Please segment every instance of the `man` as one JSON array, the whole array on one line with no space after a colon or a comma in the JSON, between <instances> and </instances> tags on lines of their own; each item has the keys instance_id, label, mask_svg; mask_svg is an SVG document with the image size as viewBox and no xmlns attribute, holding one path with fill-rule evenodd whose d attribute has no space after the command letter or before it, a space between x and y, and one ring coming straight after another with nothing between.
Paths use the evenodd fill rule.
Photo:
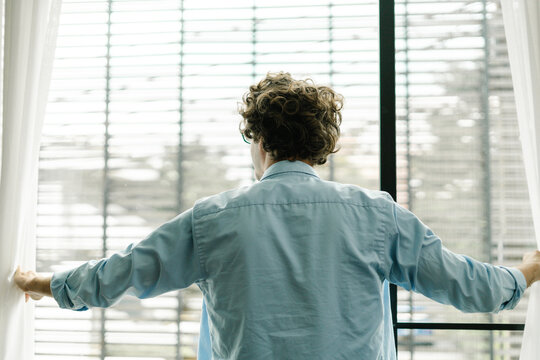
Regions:
<instances>
[{"instance_id":1,"label":"man","mask_svg":"<svg viewBox=\"0 0 540 360\"><path fill-rule=\"evenodd\" d=\"M199 359L395 359L389 302L388 282L419 292L439 302L452 305L465 312L494 312L515 307L527 287L540 278L540 251L527 254L519 268L509 268L480 263L468 257L452 253L443 247L439 238L413 214L395 203L388 194L320 179L311 166L325 164L328 155L334 152L340 132L342 98L330 88L292 79L288 73L270 74L258 84L251 86L243 101L241 131L244 140L251 139L251 154L258 183L226 192L197 201L193 207L164 224L139 243L106 259L91 261L71 270L54 274L52 278L18 270L14 281L29 297L54 296L60 307L77 310L111 306L125 294L148 298L196 283L203 292L205 302L201 327Z\"/></svg>"}]
</instances>

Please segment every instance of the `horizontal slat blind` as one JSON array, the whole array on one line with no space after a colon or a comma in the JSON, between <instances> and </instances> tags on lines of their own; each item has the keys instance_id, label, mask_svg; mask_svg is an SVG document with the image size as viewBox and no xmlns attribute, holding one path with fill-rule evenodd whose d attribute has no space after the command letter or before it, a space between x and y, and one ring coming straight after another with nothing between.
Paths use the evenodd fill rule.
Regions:
<instances>
[{"instance_id":1,"label":"horizontal slat blind","mask_svg":"<svg viewBox=\"0 0 540 360\"><path fill-rule=\"evenodd\" d=\"M439 235L447 247L456 252L469 255L482 261L508 265L518 264L524 252L534 248L534 237L520 147L510 73L499 1L460 1L398 0L396 4L396 25L398 116L398 201L405 204ZM521 339L521 332L480 332L472 334L444 331L418 330L401 330L399 344L401 359L441 358L445 356L454 359L518 359ZM524 322L527 300L523 299L516 310L495 315L461 313L449 307L440 305L420 295L399 290L399 321L434 322ZM469 346L469 340L482 346Z\"/></svg>"},{"instance_id":2,"label":"horizontal slat blind","mask_svg":"<svg viewBox=\"0 0 540 360\"><path fill-rule=\"evenodd\" d=\"M40 157L38 232L38 270L53 271L72 267L83 261L107 256L144 237L162 223L191 206L196 199L253 182L249 146L239 137L237 104L250 85L261 79L269 71L289 71L297 78L311 77L316 82L334 86L346 99L340 152L318 171L322 177L374 188L378 187L378 3L374 1L264 1L199 2L192 0L114 0L110 1L64 0L56 59ZM36 359L195 359L202 297L196 286L185 290L142 301L130 296L111 309L74 312L56 309L54 301L39 303L36 313Z\"/></svg>"}]
</instances>

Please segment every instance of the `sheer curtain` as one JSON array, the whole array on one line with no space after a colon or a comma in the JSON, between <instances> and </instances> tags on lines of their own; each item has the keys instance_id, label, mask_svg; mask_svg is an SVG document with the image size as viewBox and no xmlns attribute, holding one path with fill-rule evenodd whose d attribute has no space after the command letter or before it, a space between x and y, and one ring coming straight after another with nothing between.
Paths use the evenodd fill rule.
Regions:
<instances>
[{"instance_id":1,"label":"sheer curtain","mask_svg":"<svg viewBox=\"0 0 540 360\"><path fill-rule=\"evenodd\" d=\"M35 267L35 218L37 198L38 157L41 133L51 74L60 9L61 0L1 0L5 22L0 25L4 36L3 51L2 126L2 155L0 192L0 360L20 359L25 360L33 358L33 305L24 305L24 298L12 283L12 275L18 263L27 270Z\"/></svg>"},{"instance_id":2,"label":"sheer curtain","mask_svg":"<svg viewBox=\"0 0 540 360\"><path fill-rule=\"evenodd\" d=\"M540 2L536 0L501 0L506 38L508 49L518 118L519 128L534 224L538 248L540 249L540 106ZM540 352L540 283L532 286L520 358L522 360L530 360L537 359Z\"/></svg>"}]
</instances>

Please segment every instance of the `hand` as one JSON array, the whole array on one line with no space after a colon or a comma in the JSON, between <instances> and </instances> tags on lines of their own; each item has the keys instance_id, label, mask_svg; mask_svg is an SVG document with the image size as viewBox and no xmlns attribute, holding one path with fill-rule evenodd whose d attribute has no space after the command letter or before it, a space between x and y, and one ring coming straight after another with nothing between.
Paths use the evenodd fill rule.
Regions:
<instances>
[{"instance_id":1,"label":"hand","mask_svg":"<svg viewBox=\"0 0 540 360\"><path fill-rule=\"evenodd\" d=\"M517 268L522 271L527 281L527 287L528 287L540 279L540 251L537 250L532 252L526 253L523 257L523 263L519 266Z\"/></svg>"},{"instance_id":2,"label":"hand","mask_svg":"<svg viewBox=\"0 0 540 360\"><path fill-rule=\"evenodd\" d=\"M14 282L21 290L25 292L25 302L28 302L29 298L31 298L36 301L41 299L45 295L40 292L38 285L40 279L38 275L34 271L30 271L22 272L19 266L14 275Z\"/></svg>"}]
</instances>

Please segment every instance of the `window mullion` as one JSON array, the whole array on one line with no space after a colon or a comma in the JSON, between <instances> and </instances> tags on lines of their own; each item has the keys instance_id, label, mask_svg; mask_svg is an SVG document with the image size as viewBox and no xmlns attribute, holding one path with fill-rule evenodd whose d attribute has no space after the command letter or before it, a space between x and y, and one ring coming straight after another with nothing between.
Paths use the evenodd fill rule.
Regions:
<instances>
[{"instance_id":1,"label":"window mullion","mask_svg":"<svg viewBox=\"0 0 540 360\"><path fill-rule=\"evenodd\" d=\"M107 17L106 49L105 82L105 100L104 147L103 152L104 156L103 179L103 223L102 246L102 256L103 258L107 257L107 238L108 216L108 208L110 191L109 164L109 142L110 138L109 129L110 103L110 80L111 76L110 72L111 62L110 64L111 52L111 28L112 6L112 0L108 0ZM106 310L102 308L100 310L100 340L101 344L100 355L100 359L103 360L107 357L106 348Z\"/></svg>"}]
</instances>

